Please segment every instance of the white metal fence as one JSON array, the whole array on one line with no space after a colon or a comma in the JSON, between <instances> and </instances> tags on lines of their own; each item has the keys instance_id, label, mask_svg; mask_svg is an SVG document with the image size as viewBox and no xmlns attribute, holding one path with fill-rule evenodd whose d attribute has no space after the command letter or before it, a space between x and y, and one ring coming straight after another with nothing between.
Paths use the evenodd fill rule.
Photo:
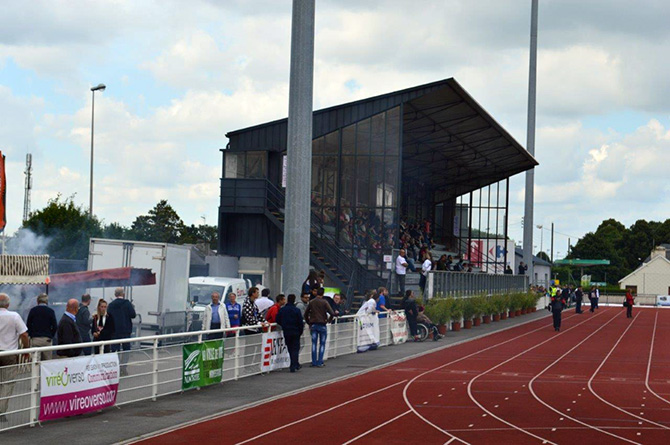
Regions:
<instances>
[{"instance_id":1,"label":"white metal fence","mask_svg":"<svg viewBox=\"0 0 670 445\"><path fill-rule=\"evenodd\" d=\"M261 329L261 325L236 328L171 334L97 342L24 349L16 351L0 351L0 358L27 354L28 360L21 359L21 363L0 368L0 432L15 428L37 425L40 411L40 357L43 352L54 353L60 350L81 347L100 347L130 343L132 347L130 351L118 351L120 364L125 364L128 374L120 377L116 406L149 399L153 400L161 396L182 392L182 368L183 364L182 345L204 342L209 334L224 333L224 353L222 383L261 373L261 349L262 334L243 335L242 331L252 328ZM356 315L339 317L327 326L328 332L325 360L357 352L358 334ZM309 329L307 325L301 339L300 363L311 363L311 339ZM390 317L379 318L381 346L391 345ZM3 403L7 404L3 411Z\"/></svg>"},{"instance_id":2,"label":"white metal fence","mask_svg":"<svg viewBox=\"0 0 670 445\"><path fill-rule=\"evenodd\" d=\"M427 292L430 298L436 297L459 296L472 296L484 293L488 294L495 293L526 292L529 288L529 284L528 277L523 275L488 274L482 273L472 273L441 271L430 271L427 278Z\"/></svg>"}]
</instances>

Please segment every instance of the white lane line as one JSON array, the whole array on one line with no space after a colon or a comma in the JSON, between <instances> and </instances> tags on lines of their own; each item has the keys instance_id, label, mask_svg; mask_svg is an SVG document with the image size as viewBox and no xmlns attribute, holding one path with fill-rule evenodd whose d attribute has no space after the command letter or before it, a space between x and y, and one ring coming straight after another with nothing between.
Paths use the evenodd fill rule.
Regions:
<instances>
[{"instance_id":1,"label":"white lane line","mask_svg":"<svg viewBox=\"0 0 670 445\"><path fill-rule=\"evenodd\" d=\"M653 331L649 357L646 375L645 381L645 385L649 392L650 392L659 399L663 401L668 404L670 404L670 402L657 393L650 387L649 380L651 365L655 340L655 336L657 327L657 322L659 310L657 309L656 311Z\"/></svg>"},{"instance_id":2,"label":"white lane line","mask_svg":"<svg viewBox=\"0 0 670 445\"><path fill-rule=\"evenodd\" d=\"M533 346L481 373L471 379L468 384L467 391L470 398L478 407L496 419L505 424L523 433L542 441L546 443L557 445L545 438L532 433L507 421L488 410L474 397L472 390L473 383L480 377L485 375L490 372L531 351L561 336L567 332L580 326L603 313L601 312L600 314L585 320L544 341ZM519 391L515 391L516 394Z\"/></svg>"},{"instance_id":3,"label":"white lane line","mask_svg":"<svg viewBox=\"0 0 670 445\"><path fill-rule=\"evenodd\" d=\"M281 430L286 428L306 421L357 401L379 393L399 385L408 381L404 380L366 394L326 409L306 417L283 425L274 429L270 430L246 440L237 443L236 445L241 445L255 440Z\"/></svg>"},{"instance_id":4,"label":"white lane line","mask_svg":"<svg viewBox=\"0 0 670 445\"><path fill-rule=\"evenodd\" d=\"M409 401L407 394L408 389L411 385L414 382L419 378L432 372L437 371L453 364L464 360L502 345L534 333L541 330L548 329L546 325L504 341L465 356L424 372L416 376L407 383L403 391L403 397L406 404L413 413L423 421L448 436L465 444L469 444L469 443L453 435L431 422L416 411ZM577 315L575 315L565 318L568 319ZM452 391L456 389L453 387Z\"/></svg>"},{"instance_id":5,"label":"white lane line","mask_svg":"<svg viewBox=\"0 0 670 445\"><path fill-rule=\"evenodd\" d=\"M593 388L592 383L595 377L601 369L629 330L633 325L641 313L639 310L635 318L630 323L629 325L619 338L612 348L588 381L587 385L590 391L600 400L606 404L639 420L643 420L649 423L664 429L670 430L670 427L669 427L641 417L630 412L618 406L611 403L603 398L598 394L597 394ZM642 411L639 415L643 415Z\"/></svg>"},{"instance_id":6,"label":"white lane line","mask_svg":"<svg viewBox=\"0 0 670 445\"><path fill-rule=\"evenodd\" d=\"M348 441L343 443L343 445L347 445L352 443L357 440L377 430L398 419L412 412L411 410L408 410L403 413L367 431L359 435Z\"/></svg>"},{"instance_id":7,"label":"white lane line","mask_svg":"<svg viewBox=\"0 0 670 445\"><path fill-rule=\"evenodd\" d=\"M621 314L617 313L614 317L600 327L548 366L534 377L529 383L529 389L534 398L545 406L558 414L562 415L567 418L587 427L596 430L605 434L624 441L638 445L640 444L602 429L586 423L560 411L547 403L536 394L533 388L534 381L557 363L568 355L617 318ZM565 410L570 412L570 409Z\"/></svg>"}]
</instances>

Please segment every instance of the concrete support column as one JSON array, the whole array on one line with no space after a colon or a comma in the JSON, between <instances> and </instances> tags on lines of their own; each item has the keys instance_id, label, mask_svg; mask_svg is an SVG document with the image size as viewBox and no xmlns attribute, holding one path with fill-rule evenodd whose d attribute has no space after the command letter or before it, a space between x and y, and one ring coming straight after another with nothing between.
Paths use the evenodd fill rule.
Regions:
<instances>
[{"instance_id":1,"label":"concrete support column","mask_svg":"<svg viewBox=\"0 0 670 445\"><path fill-rule=\"evenodd\" d=\"M310 195L312 155L313 72L314 54L315 0L293 0L291 47L289 104L287 146L287 172L285 222L284 232L283 293L300 295L301 285L308 273L310 248Z\"/></svg>"}]
</instances>

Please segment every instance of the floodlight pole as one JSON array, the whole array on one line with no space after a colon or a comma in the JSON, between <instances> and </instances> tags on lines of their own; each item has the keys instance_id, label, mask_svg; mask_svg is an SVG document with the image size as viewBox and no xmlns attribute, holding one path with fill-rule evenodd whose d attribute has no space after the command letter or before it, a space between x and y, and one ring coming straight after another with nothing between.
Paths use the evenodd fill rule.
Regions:
<instances>
[{"instance_id":1,"label":"floodlight pole","mask_svg":"<svg viewBox=\"0 0 670 445\"><path fill-rule=\"evenodd\" d=\"M538 13L538 0L532 0L531 17L530 53L529 74L528 114L527 127L527 142L526 147L529 153L534 157L535 151L535 127L536 105L536 89L537 55ZM534 280L533 253L532 255L533 237L534 175L534 169L530 169L526 173L523 246L524 250L523 258L527 266L527 274L532 284Z\"/></svg>"},{"instance_id":2,"label":"floodlight pole","mask_svg":"<svg viewBox=\"0 0 670 445\"><path fill-rule=\"evenodd\" d=\"M315 0L293 0L292 17L289 104L287 139L287 163L286 196L283 252L283 293L300 295L303 281L309 272L311 204L310 194L312 158L313 69L314 57Z\"/></svg>"}]
</instances>

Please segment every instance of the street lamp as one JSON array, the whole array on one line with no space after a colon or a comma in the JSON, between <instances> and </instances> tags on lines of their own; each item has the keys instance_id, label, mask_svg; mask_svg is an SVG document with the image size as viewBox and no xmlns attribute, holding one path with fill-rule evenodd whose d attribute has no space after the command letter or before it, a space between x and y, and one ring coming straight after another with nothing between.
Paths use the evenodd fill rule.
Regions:
<instances>
[{"instance_id":1,"label":"street lamp","mask_svg":"<svg viewBox=\"0 0 670 445\"><path fill-rule=\"evenodd\" d=\"M103 84L99 84L96 86L91 88L92 94L92 110L91 133L91 145L90 168L90 191L89 214L91 216L93 216L93 176L94 154L94 113L95 91L104 91L107 87Z\"/></svg>"},{"instance_id":2,"label":"street lamp","mask_svg":"<svg viewBox=\"0 0 670 445\"><path fill-rule=\"evenodd\" d=\"M540 251L543 251L543 225L536 225L537 228L540 229L541 234L541 238Z\"/></svg>"}]
</instances>

